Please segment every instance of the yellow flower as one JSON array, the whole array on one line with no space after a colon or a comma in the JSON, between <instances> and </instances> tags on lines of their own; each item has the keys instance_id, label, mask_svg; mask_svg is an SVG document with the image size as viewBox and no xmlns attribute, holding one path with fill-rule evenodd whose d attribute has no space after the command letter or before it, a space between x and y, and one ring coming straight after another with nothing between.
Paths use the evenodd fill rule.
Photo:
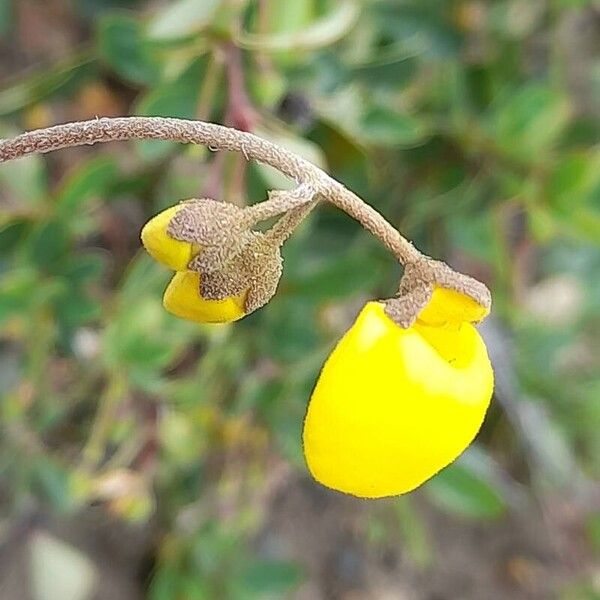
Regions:
<instances>
[{"instance_id":1,"label":"yellow flower","mask_svg":"<svg viewBox=\"0 0 600 600\"><path fill-rule=\"evenodd\" d=\"M177 240L168 234L167 229L170 221L181 208L181 205L176 205L163 211L148 221L142 230L141 235L141 239L144 246L147 251L155 260L176 271L183 271L187 269L189 263L199 249L193 243Z\"/></svg>"},{"instance_id":2,"label":"yellow flower","mask_svg":"<svg viewBox=\"0 0 600 600\"><path fill-rule=\"evenodd\" d=\"M306 460L313 477L325 486L360 497L375 498L401 494L413 490L459 456L475 437L483 421L493 391L493 373L484 343L477 331L469 322L450 318L470 311L470 300L462 295L465 303L461 310L460 294L453 292L449 315L445 320L435 297L422 314L426 317L405 330L385 315L383 303L369 302L325 363L311 398L304 425L303 441Z\"/></svg>"},{"instance_id":3,"label":"yellow flower","mask_svg":"<svg viewBox=\"0 0 600 600\"><path fill-rule=\"evenodd\" d=\"M167 311L180 318L202 323L224 323L238 320L245 315L245 304L246 292L220 300L213 300L205 299L200 296L200 273L193 271L177 272L165 291L163 298L163 304Z\"/></svg>"}]
</instances>

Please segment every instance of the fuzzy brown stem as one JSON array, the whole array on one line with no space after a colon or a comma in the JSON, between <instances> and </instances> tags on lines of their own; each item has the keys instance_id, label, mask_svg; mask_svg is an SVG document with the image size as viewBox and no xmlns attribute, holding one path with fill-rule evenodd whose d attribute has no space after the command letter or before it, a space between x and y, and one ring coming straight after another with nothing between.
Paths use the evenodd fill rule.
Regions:
<instances>
[{"instance_id":1,"label":"fuzzy brown stem","mask_svg":"<svg viewBox=\"0 0 600 600\"><path fill-rule=\"evenodd\" d=\"M254 227L257 223L267 220L304 205L310 202L316 196L314 191L309 185L301 185L294 189L287 191L270 191L268 200L254 204L246 208L242 217L243 222L242 226L249 229Z\"/></svg>"},{"instance_id":2,"label":"fuzzy brown stem","mask_svg":"<svg viewBox=\"0 0 600 600\"><path fill-rule=\"evenodd\" d=\"M254 160L273 167L300 184L307 184L323 199L333 204L354 218L381 241L396 257L402 264L413 263L424 256L390 224L383 216L340 183L310 162L275 144L252 134L208 122L158 117L123 117L119 118L105 118L59 125L22 134L12 139L0 141L0 163L35 153L45 153L67 147L113 141L152 139L201 144L214 151L221 150L241 152L247 160Z\"/></svg>"},{"instance_id":3,"label":"fuzzy brown stem","mask_svg":"<svg viewBox=\"0 0 600 600\"><path fill-rule=\"evenodd\" d=\"M296 228L312 210L318 202L318 198L310 201L290 210L267 232L266 237L276 245L281 246L292 234Z\"/></svg>"}]
</instances>

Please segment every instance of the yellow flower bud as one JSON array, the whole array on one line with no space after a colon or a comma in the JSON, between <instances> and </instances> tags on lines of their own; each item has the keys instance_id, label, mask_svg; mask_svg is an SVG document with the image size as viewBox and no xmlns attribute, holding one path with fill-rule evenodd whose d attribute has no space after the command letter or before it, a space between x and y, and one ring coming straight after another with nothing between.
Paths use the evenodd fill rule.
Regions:
<instances>
[{"instance_id":1,"label":"yellow flower bud","mask_svg":"<svg viewBox=\"0 0 600 600\"><path fill-rule=\"evenodd\" d=\"M484 319L489 313L489 308L482 305L470 297L457 291L450 289L436 286L429 302L421 311L418 316L418 320L429 325L441 325L448 322L478 322Z\"/></svg>"},{"instance_id":2,"label":"yellow flower bud","mask_svg":"<svg viewBox=\"0 0 600 600\"><path fill-rule=\"evenodd\" d=\"M189 263L199 249L192 243L178 240L170 236L167 231L168 226L171 220L181 208L181 205L176 205L163 211L148 221L142 230L141 235L141 239L144 246L147 251L155 260L176 271L182 271L186 270Z\"/></svg>"},{"instance_id":3,"label":"yellow flower bud","mask_svg":"<svg viewBox=\"0 0 600 600\"><path fill-rule=\"evenodd\" d=\"M220 300L211 300L200 297L200 274L195 271L185 271L176 273L164 293L163 304L167 311L180 318L202 323L224 323L238 320L245 315L245 304L246 292Z\"/></svg>"},{"instance_id":4,"label":"yellow flower bud","mask_svg":"<svg viewBox=\"0 0 600 600\"><path fill-rule=\"evenodd\" d=\"M304 452L309 469L316 480L328 487L360 497L374 498L396 495L411 491L457 458L472 441L482 424L493 390L493 373L484 343L475 328L468 322L447 322L443 325L433 325L420 321L405 329L393 322L385 313L383 303L369 302L326 361L312 395L305 420L303 436ZM436 315L435 301L426 318Z\"/></svg>"}]
</instances>

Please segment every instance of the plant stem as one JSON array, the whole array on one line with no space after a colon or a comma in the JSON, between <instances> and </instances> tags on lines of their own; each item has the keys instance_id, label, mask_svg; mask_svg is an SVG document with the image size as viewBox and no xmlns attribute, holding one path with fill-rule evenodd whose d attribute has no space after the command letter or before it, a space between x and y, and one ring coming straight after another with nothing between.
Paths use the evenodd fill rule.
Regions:
<instances>
[{"instance_id":1,"label":"plant stem","mask_svg":"<svg viewBox=\"0 0 600 600\"><path fill-rule=\"evenodd\" d=\"M110 426L114 421L115 411L119 403L122 398L126 388L125 382L121 375L117 373L113 377L108 383L101 397L88 439L86 444L82 451L81 468L86 471L91 471L95 469L101 461L106 450L106 445L110 430Z\"/></svg>"},{"instance_id":2,"label":"plant stem","mask_svg":"<svg viewBox=\"0 0 600 600\"><path fill-rule=\"evenodd\" d=\"M267 232L266 237L272 241L275 245L280 246L290 237L296 228L318 203L318 199L314 199L286 212L272 228Z\"/></svg>"},{"instance_id":3,"label":"plant stem","mask_svg":"<svg viewBox=\"0 0 600 600\"><path fill-rule=\"evenodd\" d=\"M287 191L273 191L269 193L269 199L265 201L257 203L245 208L244 213L242 218L244 221L243 225L248 228L252 228L258 223L278 216L288 211L302 206L310 202L316 195L314 190L309 185L303 184L292 190Z\"/></svg>"},{"instance_id":4,"label":"plant stem","mask_svg":"<svg viewBox=\"0 0 600 600\"><path fill-rule=\"evenodd\" d=\"M318 196L340 208L359 222L385 245L401 263L405 264L418 261L423 255L388 222L383 216L340 183L313 164L288 150L250 133L211 123L171 118L153 117L124 117L120 118L105 118L59 125L22 134L12 139L0 141L0 163L35 153L44 153L68 147L114 141L153 139L202 144L214 151L221 150L239 152L248 160L254 160L273 167L300 184L308 184Z\"/></svg>"}]
</instances>

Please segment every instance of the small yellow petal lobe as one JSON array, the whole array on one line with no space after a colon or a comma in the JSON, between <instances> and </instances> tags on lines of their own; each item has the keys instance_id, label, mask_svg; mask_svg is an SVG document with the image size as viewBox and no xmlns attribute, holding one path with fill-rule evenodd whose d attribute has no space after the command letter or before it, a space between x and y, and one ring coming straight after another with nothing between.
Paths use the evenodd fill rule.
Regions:
<instances>
[{"instance_id":1,"label":"small yellow petal lobe","mask_svg":"<svg viewBox=\"0 0 600 600\"><path fill-rule=\"evenodd\" d=\"M200 273L193 271L177 272L165 291L163 298L163 304L166 310L176 316L184 319L201 323L224 323L239 320L246 314L244 309L246 293L220 300L210 300L200 297Z\"/></svg>"},{"instance_id":2,"label":"small yellow petal lobe","mask_svg":"<svg viewBox=\"0 0 600 600\"><path fill-rule=\"evenodd\" d=\"M194 254L194 248L193 244L172 238L167 232L168 224L180 208L180 205L176 205L163 211L148 221L142 230L141 235L142 242L146 250L155 260L176 271L185 271Z\"/></svg>"},{"instance_id":3,"label":"small yellow petal lobe","mask_svg":"<svg viewBox=\"0 0 600 600\"><path fill-rule=\"evenodd\" d=\"M432 297L427 305L422 310L419 314L418 321L432 325L441 325L448 322L478 322L484 319L489 313L489 309L483 306L470 297L457 291L451 289L435 286Z\"/></svg>"}]
</instances>

